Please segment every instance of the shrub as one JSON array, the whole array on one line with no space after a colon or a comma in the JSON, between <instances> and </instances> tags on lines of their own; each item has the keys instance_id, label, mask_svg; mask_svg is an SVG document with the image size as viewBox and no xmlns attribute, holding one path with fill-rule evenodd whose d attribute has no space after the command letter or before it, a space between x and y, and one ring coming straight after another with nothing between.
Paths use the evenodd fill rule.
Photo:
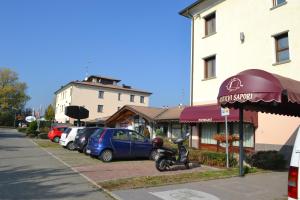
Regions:
<instances>
[{"instance_id":1,"label":"shrub","mask_svg":"<svg viewBox=\"0 0 300 200\"><path fill-rule=\"evenodd\" d=\"M40 130L41 133L48 133L50 130L50 128L48 127L41 127Z\"/></svg>"},{"instance_id":2,"label":"shrub","mask_svg":"<svg viewBox=\"0 0 300 200\"><path fill-rule=\"evenodd\" d=\"M29 126L26 130L27 135L33 135L37 136L38 133L36 132L37 128L37 122L35 121L31 122L30 122Z\"/></svg>"},{"instance_id":3,"label":"shrub","mask_svg":"<svg viewBox=\"0 0 300 200\"><path fill-rule=\"evenodd\" d=\"M193 159L197 159L198 157L200 164L202 164L212 166L221 167L225 167L226 165L226 154L224 153L219 152L215 152L191 150L191 158ZM234 167L237 165L237 161L234 157L230 156L229 157L229 166Z\"/></svg>"},{"instance_id":4,"label":"shrub","mask_svg":"<svg viewBox=\"0 0 300 200\"><path fill-rule=\"evenodd\" d=\"M156 129L155 133L157 137L165 137L165 135L161 129Z\"/></svg>"},{"instance_id":5,"label":"shrub","mask_svg":"<svg viewBox=\"0 0 300 200\"><path fill-rule=\"evenodd\" d=\"M276 170L280 170L284 169L286 165L286 161L284 158L284 156L276 151L259 151L246 157L246 161L250 166L259 168L263 169Z\"/></svg>"}]
</instances>

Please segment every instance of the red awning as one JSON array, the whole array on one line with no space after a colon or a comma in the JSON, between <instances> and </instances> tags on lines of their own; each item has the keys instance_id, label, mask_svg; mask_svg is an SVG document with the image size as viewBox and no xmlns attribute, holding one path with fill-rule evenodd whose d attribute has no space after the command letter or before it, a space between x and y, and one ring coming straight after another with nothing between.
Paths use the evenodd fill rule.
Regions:
<instances>
[{"instance_id":1,"label":"red awning","mask_svg":"<svg viewBox=\"0 0 300 200\"><path fill-rule=\"evenodd\" d=\"M223 82L219 90L218 101L223 107L237 108L243 105L243 108L246 110L258 111L270 113L287 115L294 116L300 116L300 82L289 78L284 77L261 70L255 69L251 69L243 71L238 74L227 79Z\"/></svg>"},{"instance_id":2,"label":"red awning","mask_svg":"<svg viewBox=\"0 0 300 200\"><path fill-rule=\"evenodd\" d=\"M191 123L212 122L223 122L225 121L225 117L221 116L221 106L215 104L213 105L208 105L196 106L186 107L182 112L180 116L180 122L183 123ZM258 121L258 117L257 112L253 112L247 111L245 112L244 113L244 122L248 122L254 124L255 127L257 127ZM226 119L230 122L238 122L239 120L239 110L235 109L230 109L230 115Z\"/></svg>"}]
</instances>

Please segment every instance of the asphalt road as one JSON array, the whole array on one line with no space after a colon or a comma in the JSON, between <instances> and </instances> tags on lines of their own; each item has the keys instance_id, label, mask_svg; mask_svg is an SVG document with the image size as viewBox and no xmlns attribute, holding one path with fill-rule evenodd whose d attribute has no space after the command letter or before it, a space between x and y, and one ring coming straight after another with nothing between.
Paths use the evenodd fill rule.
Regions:
<instances>
[{"instance_id":1,"label":"asphalt road","mask_svg":"<svg viewBox=\"0 0 300 200\"><path fill-rule=\"evenodd\" d=\"M91 184L77 173L74 172L69 168L64 165L37 146L29 139L14 130L6 129L0 129L0 200L10 200L14 199L18 200L37 199L70 199L74 200L85 199L89 199L111 200L111 198Z\"/></svg>"}]
</instances>

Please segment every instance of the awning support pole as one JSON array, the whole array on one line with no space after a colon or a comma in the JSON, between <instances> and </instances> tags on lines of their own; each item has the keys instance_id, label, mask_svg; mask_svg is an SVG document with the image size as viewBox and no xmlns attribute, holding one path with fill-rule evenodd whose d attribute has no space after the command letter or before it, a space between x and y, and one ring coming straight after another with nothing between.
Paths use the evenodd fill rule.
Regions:
<instances>
[{"instance_id":1,"label":"awning support pole","mask_svg":"<svg viewBox=\"0 0 300 200\"><path fill-rule=\"evenodd\" d=\"M243 140L243 134L244 136L243 131L243 106L240 106L239 109L239 176L244 176L243 163L244 157Z\"/></svg>"}]
</instances>

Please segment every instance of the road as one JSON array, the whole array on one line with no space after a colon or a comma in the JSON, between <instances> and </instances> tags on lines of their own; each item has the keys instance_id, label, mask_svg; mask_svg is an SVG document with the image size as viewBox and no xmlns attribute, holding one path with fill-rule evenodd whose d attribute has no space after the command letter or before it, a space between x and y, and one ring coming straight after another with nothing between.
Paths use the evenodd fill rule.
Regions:
<instances>
[{"instance_id":1,"label":"road","mask_svg":"<svg viewBox=\"0 0 300 200\"><path fill-rule=\"evenodd\" d=\"M3 200L23 199L21 200L32 199L70 199L74 200L85 199L93 200L95 199L108 200L112 199L99 189L92 185L88 181L54 158L37 146L29 139L11 129L0 129L0 199Z\"/></svg>"}]
</instances>

